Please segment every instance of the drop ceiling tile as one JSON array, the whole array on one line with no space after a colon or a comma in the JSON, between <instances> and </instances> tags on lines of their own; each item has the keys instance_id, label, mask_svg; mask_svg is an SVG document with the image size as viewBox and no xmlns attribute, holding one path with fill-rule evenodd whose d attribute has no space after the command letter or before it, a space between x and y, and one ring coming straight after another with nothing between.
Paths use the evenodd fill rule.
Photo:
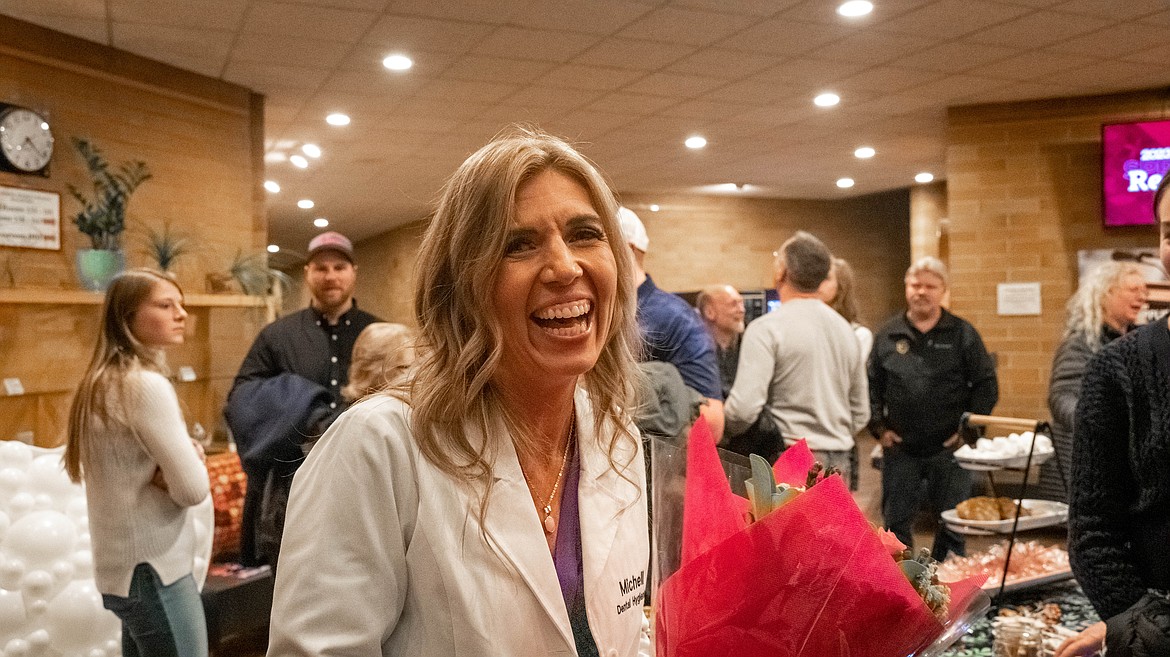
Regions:
<instances>
[{"instance_id":1,"label":"drop ceiling tile","mask_svg":"<svg viewBox=\"0 0 1170 657\"><path fill-rule=\"evenodd\" d=\"M27 15L68 17L86 20L105 20L107 16L105 3L92 0L6 0L3 4L3 13L15 17Z\"/></svg>"},{"instance_id":2,"label":"drop ceiling tile","mask_svg":"<svg viewBox=\"0 0 1170 657\"><path fill-rule=\"evenodd\" d=\"M753 76L748 78L730 83L724 87L700 97L701 99L715 101L733 99L737 102L749 105L759 105L770 106L780 103L789 103L796 94L792 88L779 86L774 82L762 79L757 76Z\"/></svg>"},{"instance_id":3,"label":"drop ceiling tile","mask_svg":"<svg viewBox=\"0 0 1170 657\"><path fill-rule=\"evenodd\" d=\"M934 45L937 41L919 36L883 33L872 30L867 30L847 35L841 39L817 48L813 53L818 59L865 63L871 66L885 64L897 59L923 50Z\"/></svg>"},{"instance_id":4,"label":"drop ceiling tile","mask_svg":"<svg viewBox=\"0 0 1170 657\"><path fill-rule=\"evenodd\" d=\"M744 77L781 63L783 58L779 57L711 47L702 49L668 65L665 69L666 72L681 74L723 78L730 80Z\"/></svg>"},{"instance_id":5,"label":"drop ceiling tile","mask_svg":"<svg viewBox=\"0 0 1170 657\"><path fill-rule=\"evenodd\" d=\"M773 68L755 75L754 79L805 89L823 89L827 90L839 80L847 78L870 67L862 62L831 61L805 56L793 59Z\"/></svg>"},{"instance_id":6,"label":"drop ceiling tile","mask_svg":"<svg viewBox=\"0 0 1170 657\"><path fill-rule=\"evenodd\" d=\"M492 55L500 57L555 62L566 62L600 41L598 36L563 31L538 30L505 26L496 30L471 49L472 53L483 55Z\"/></svg>"},{"instance_id":7,"label":"drop ceiling tile","mask_svg":"<svg viewBox=\"0 0 1170 657\"><path fill-rule=\"evenodd\" d=\"M416 116L432 116L465 120L477 118L489 105L484 103L466 101L458 102L451 102L447 99L435 97L428 98L422 97L413 97L395 105L393 112L395 115Z\"/></svg>"},{"instance_id":8,"label":"drop ceiling tile","mask_svg":"<svg viewBox=\"0 0 1170 657\"><path fill-rule=\"evenodd\" d=\"M549 125L557 118L564 114L566 110L554 108L544 108L514 104L510 102L505 102L484 109L479 115L479 119L487 121L493 121L499 124L527 123L542 127Z\"/></svg>"},{"instance_id":9,"label":"drop ceiling tile","mask_svg":"<svg viewBox=\"0 0 1170 657\"><path fill-rule=\"evenodd\" d=\"M970 35L967 40L973 43L997 45L1026 49L1049 45L1100 29L1110 22L1102 19L1075 14L1051 11L1033 13Z\"/></svg>"},{"instance_id":10,"label":"drop ceiling tile","mask_svg":"<svg viewBox=\"0 0 1170 657\"><path fill-rule=\"evenodd\" d=\"M757 23L732 37L721 41L718 45L724 48L776 55L797 55L806 53L848 36L851 32L850 27L839 25L827 25L778 19L771 19Z\"/></svg>"},{"instance_id":11,"label":"drop ceiling tile","mask_svg":"<svg viewBox=\"0 0 1170 657\"><path fill-rule=\"evenodd\" d=\"M1149 24L1166 26L1170 26L1170 9L1147 16L1141 19L1140 22L1144 24Z\"/></svg>"},{"instance_id":12,"label":"drop ceiling tile","mask_svg":"<svg viewBox=\"0 0 1170 657\"><path fill-rule=\"evenodd\" d=\"M361 43L348 49L343 59L337 67L341 70L363 71L367 72L378 71L384 76L397 78L436 77L458 60L462 56L455 53L431 51L408 51L414 65L407 71L388 71L381 63L386 56L403 50L365 43Z\"/></svg>"},{"instance_id":13,"label":"drop ceiling tile","mask_svg":"<svg viewBox=\"0 0 1170 657\"><path fill-rule=\"evenodd\" d=\"M332 68L336 67L345 55L346 46L337 42L302 38L254 35L246 39L241 39L236 42L230 55L231 59L264 64Z\"/></svg>"},{"instance_id":14,"label":"drop ceiling tile","mask_svg":"<svg viewBox=\"0 0 1170 657\"><path fill-rule=\"evenodd\" d=\"M600 91L576 89L560 89L531 85L521 89L500 102L505 104L544 109L568 111L572 109L583 107L600 99L604 95Z\"/></svg>"},{"instance_id":15,"label":"drop ceiling tile","mask_svg":"<svg viewBox=\"0 0 1170 657\"><path fill-rule=\"evenodd\" d=\"M517 13L509 23L521 27L549 30L565 29L604 36L616 32L650 11L654 8L646 3L624 0L592 0L588 2L581 2L577 0L541 0L530 5L522 12Z\"/></svg>"},{"instance_id":16,"label":"drop ceiling tile","mask_svg":"<svg viewBox=\"0 0 1170 657\"><path fill-rule=\"evenodd\" d=\"M753 22L752 18L746 16L708 11L662 6L636 20L619 32L616 36L637 39L643 39L683 45L704 46L734 34L747 27Z\"/></svg>"},{"instance_id":17,"label":"drop ceiling tile","mask_svg":"<svg viewBox=\"0 0 1170 657\"><path fill-rule=\"evenodd\" d=\"M241 30L245 34L275 35L284 37L307 38L316 38L345 43L354 43L369 29L377 15L372 11L350 11L341 9L274 2L251 2Z\"/></svg>"},{"instance_id":18,"label":"drop ceiling tile","mask_svg":"<svg viewBox=\"0 0 1170 657\"><path fill-rule=\"evenodd\" d=\"M292 89L314 90L320 87L329 75L330 71L323 69L299 67L266 65L236 60L228 64L222 75L223 79L261 92L270 87L281 87Z\"/></svg>"},{"instance_id":19,"label":"drop ceiling tile","mask_svg":"<svg viewBox=\"0 0 1170 657\"><path fill-rule=\"evenodd\" d=\"M1121 58L1123 61L1136 62L1153 65L1163 65L1170 60L1170 44L1164 44L1156 47L1129 53ZM1165 71L1164 65L1147 67L1161 72Z\"/></svg>"},{"instance_id":20,"label":"drop ceiling tile","mask_svg":"<svg viewBox=\"0 0 1170 657\"><path fill-rule=\"evenodd\" d=\"M416 90L415 95L420 98L437 99L452 102L477 103L494 103L514 93L520 89L519 85L488 82L480 82L438 79L432 80L421 86Z\"/></svg>"},{"instance_id":21,"label":"drop ceiling tile","mask_svg":"<svg viewBox=\"0 0 1170 657\"><path fill-rule=\"evenodd\" d=\"M668 117L706 121L733 121L742 114L758 108L730 103L725 103L709 100L688 100L660 111L660 115Z\"/></svg>"},{"instance_id":22,"label":"drop ceiling tile","mask_svg":"<svg viewBox=\"0 0 1170 657\"><path fill-rule=\"evenodd\" d=\"M889 63L897 67L947 73L959 73L978 66L1005 59L1021 53L1020 49L1003 46L987 45L976 46L960 39L922 50L909 56L898 59Z\"/></svg>"},{"instance_id":23,"label":"drop ceiling tile","mask_svg":"<svg viewBox=\"0 0 1170 657\"><path fill-rule=\"evenodd\" d=\"M693 98L724 85L725 81L719 78L690 76L667 73L652 73L626 85L625 90L632 93L662 96L674 98Z\"/></svg>"},{"instance_id":24,"label":"drop ceiling tile","mask_svg":"<svg viewBox=\"0 0 1170 657\"><path fill-rule=\"evenodd\" d=\"M938 0L938 1L909 12L874 27L876 31L915 35L930 35L943 41L1011 20L1027 13L1028 8L983 0Z\"/></svg>"},{"instance_id":25,"label":"drop ceiling tile","mask_svg":"<svg viewBox=\"0 0 1170 657\"><path fill-rule=\"evenodd\" d=\"M629 124L637 118L631 114L594 111L577 111L563 115L544 127L559 135L569 137L573 141L592 141L618 128Z\"/></svg>"},{"instance_id":26,"label":"drop ceiling tile","mask_svg":"<svg viewBox=\"0 0 1170 657\"><path fill-rule=\"evenodd\" d=\"M1165 44L1170 36L1166 27L1135 23L1110 26L1110 27L1054 44L1047 49L1051 51L1078 55L1082 53L1092 53L1095 58L1123 58L1130 53Z\"/></svg>"},{"instance_id":27,"label":"drop ceiling tile","mask_svg":"<svg viewBox=\"0 0 1170 657\"><path fill-rule=\"evenodd\" d=\"M1109 0L1069 0L1052 8L1059 11L1082 14L1115 20L1132 20L1167 10L1165 0L1127 0L1123 2L1113 2Z\"/></svg>"},{"instance_id":28,"label":"drop ceiling tile","mask_svg":"<svg viewBox=\"0 0 1170 657\"><path fill-rule=\"evenodd\" d=\"M835 83L835 87L845 96L855 92L875 92L888 93L900 91L911 87L941 79L945 75L938 72L908 69L891 66L880 66L865 70Z\"/></svg>"},{"instance_id":29,"label":"drop ceiling tile","mask_svg":"<svg viewBox=\"0 0 1170 657\"><path fill-rule=\"evenodd\" d=\"M443 70L441 77L450 79L521 84L527 84L538 78L556 66L554 63L469 55L460 58Z\"/></svg>"},{"instance_id":30,"label":"drop ceiling tile","mask_svg":"<svg viewBox=\"0 0 1170 657\"><path fill-rule=\"evenodd\" d=\"M620 114L625 113L634 117L653 114L678 102L676 99L657 96L641 95L624 92L620 92L606 95L584 106L583 109L587 111L616 113Z\"/></svg>"},{"instance_id":31,"label":"drop ceiling tile","mask_svg":"<svg viewBox=\"0 0 1170 657\"><path fill-rule=\"evenodd\" d=\"M480 42L496 29L495 25L444 21L422 17L389 14L383 16L377 20L363 39L364 43L413 54L416 51L451 53L464 53Z\"/></svg>"},{"instance_id":32,"label":"drop ceiling tile","mask_svg":"<svg viewBox=\"0 0 1170 657\"><path fill-rule=\"evenodd\" d=\"M1059 71L1085 66L1096 60L1091 57L1040 50L1029 52L991 63L975 67L966 72L970 74L983 77L1000 78L1019 81L1030 81L1042 82L1047 76Z\"/></svg>"},{"instance_id":33,"label":"drop ceiling tile","mask_svg":"<svg viewBox=\"0 0 1170 657\"><path fill-rule=\"evenodd\" d=\"M227 57L235 36L231 33L185 28L175 28L158 25L141 25L129 26L116 22L113 27L113 46L125 50L153 58L168 64L217 78L227 62Z\"/></svg>"},{"instance_id":34,"label":"drop ceiling tile","mask_svg":"<svg viewBox=\"0 0 1170 657\"><path fill-rule=\"evenodd\" d=\"M1005 80L992 78L986 78L969 75L953 75L911 89L907 92L928 100L940 101L945 105L955 104L973 95L1003 87L1009 83Z\"/></svg>"},{"instance_id":35,"label":"drop ceiling tile","mask_svg":"<svg viewBox=\"0 0 1170 657\"><path fill-rule=\"evenodd\" d=\"M615 90L647 74L642 72L626 69L617 69L608 67L588 66L577 64L565 64L550 71L536 81L538 85L566 89L601 90Z\"/></svg>"},{"instance_id":36,"label":"drop ceiling tile","mask_svg":"<svg viewBox=\"0 0 1170 657\"><path fill-rule=\"evenodd\" d=\"M109 14L115 22L161 24L179 27L234 31L239 29L247 4L247 0L205 0L195 3L184 0L109 0Z\"/></svg>"},{"instance_id":37,"label":"drop ceiling tile","mask_svg":"<svg viewBox=\"0 0 1170 657\"><path fill-rule=\"evenodd\" d=\"M432 0L390 0L384 10L388 13L422 16L462 22L474 22L501 25L512 22L514 17L529 10L530 0L461 0L457 2L436 2Z\"/></svg>"},{"instance_id":38,"label":"drop ceiling tile","mask_svg":"<svg viewBox=\"0 0 1170 657\"><path fill-rule=\"evenodd\" d=\"M388 101L401 99L411 94L428 82L428 78L416 77L399 78L386 75L384 71L343 71L339 70L331 74L321 88L321 93L326 95L339 94L350 94L361 97L384 98Z\"/></svg>"},{"instance_id":39,"label":"drop ceiling tile","mask_svg":"<svg viewBox=\"0 0 1170 657\"><path fill-rule=\"evenodd\" d=\"M634 39L610 38L597 44L574 59L574 63L596 66L605 66L643 71L654 71L697 51L696 47Z\"/></svg>"},{"instance_id":40,"label":"drop ceiling tile","mask_svg":"<svg viewBox=\"0 0 1170 657\"><path fill-rule=\"evenodd\" d=\"M354 10L365 10L378 12L382 11L387 3L387 0L283 0L289 4L299 4L324 7L333 7Z\"/></svg>"},{"instance_id":41,"label":"drop ceiling tile","mask_svg":"<svg viewBox=\"0 0 1170 657\"><path fill-rule=\"evenodd\" d=\"M800 4L803 0L737 0L731 3L724 0L674 0L671 4L675 6L748 16L757 16L764 17L773 15L790 7Z\"/></svg>"},{"instance_id":42,"label":"drop ceiling tile","mask_svg":"<svg viewBox=\"0 0 1170 657\"><path fill-rule=\"evenodd\" d=\"M1045 77L1046 81L1056 84L1076 87L1082 86L1095 91L1117 91L1131 88L1128 80L1135 76L1135 68L1132 63L1117 61L1099 61L1086 66L1057 72Z\"/></svg>"},{"instance_id":43,"label":"drop ceiling tile","mask_svg":"<svg viewBox=\"0 0 1170 657\"><path fill-rule=\"evenodd\" d=\"M3 14L21 20L100 44L109 45L110 38L107 21L103 19L92 19L63 16L47 15L36 13L30 8L18 7L10 8L6 3L3 8Z\"/></svg>"}]
</instances>

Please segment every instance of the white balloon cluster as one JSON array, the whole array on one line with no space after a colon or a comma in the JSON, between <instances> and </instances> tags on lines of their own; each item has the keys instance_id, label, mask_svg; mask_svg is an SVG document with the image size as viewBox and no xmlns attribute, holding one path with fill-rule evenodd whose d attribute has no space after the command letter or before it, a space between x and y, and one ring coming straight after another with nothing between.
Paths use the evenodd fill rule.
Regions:
<instances>
[{"instance_id":1,"label":"white balloon cluster","mask_svg":"<svg viewBox=\"0 0 1170 657\"><path fill-rule=\"evenodd\" d=\"M120 622L113 613L105 610L93 579L93 565L86 500L83 487L72 483L64 472L62 461L63 448L47 449L32 447L16 441L0 441L0 657L117 657L121 656ZM205 575L210 547L210 526L206 520L194 522L202 557L196 559L195 573L200 583ZM193 518L208 518L208 513L193 513Z\"/></svg>"}]
</instances>

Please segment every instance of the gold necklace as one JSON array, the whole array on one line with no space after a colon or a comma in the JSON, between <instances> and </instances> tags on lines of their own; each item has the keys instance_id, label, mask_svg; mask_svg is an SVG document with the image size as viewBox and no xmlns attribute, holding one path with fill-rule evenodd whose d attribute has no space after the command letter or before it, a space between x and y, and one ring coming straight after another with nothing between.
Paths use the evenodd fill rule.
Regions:
<instances>
[{"instance_id":1,"label":"gold necklace","mask_svg":"<svg viewBox=\"0 0 1170 657\"><path fill-rule=\"evenodd\" d=\"M572 421L561 464L557 477L551 492L546 501L540 506L544 514L543 527L546 533L551 534L556 531L557 523L556 519L552 517L552 503L564 473L567 462L567 455L575 437L576 425L574 416ZM539 503L540 499L522 467L521 469L535 501Z\"/></svg>"}]
</instances>

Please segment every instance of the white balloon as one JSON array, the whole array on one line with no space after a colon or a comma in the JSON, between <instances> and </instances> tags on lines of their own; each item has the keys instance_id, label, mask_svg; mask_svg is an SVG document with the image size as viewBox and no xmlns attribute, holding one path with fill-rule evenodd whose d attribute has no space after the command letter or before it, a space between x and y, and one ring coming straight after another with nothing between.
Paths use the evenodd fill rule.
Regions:
<instances>
[{"instance_id":1,"label":"white balloon","mask_svg":"<svg viewBox=\"0 0 1170 657\"><path fill-rule=\"evenodd\" d=\"M16 637L25 630L27 616L21 594L17 592L0 590L0 642L7 641ZM6 646L5 651L10 651Z\"/></svg>"},{"instance_id":2,"label":"white balloon","mask_svg":"<svg viewBox=\"0 0 1170 657\"><path fill-rule=\"evenodd\" d=\"M18 441L3 441L0 445L0 466L6 467L11 466L16 467L22 470L27 468L34 458L30 447Z\"/></svg>"},{"instance_id":3,"label":"white balloon","mask_svg":"<svg viewBox=\"0 0 1170 657\"><path fill-rule=\"evenodd\" d=\"M26 487L28 476L24 470L13 467L5 467L0 470L0 503L8 503L14 495L21 491ZM0 442L0 447L4 444Z\"/></svg>"},{"instance_id":4,"label":"white balloon","mask_svg":"<svg viewBox=\"0 0 1170 657\"><path fill-rule=\"evenodd\" d=\"M120 632L118 639L112 639L105 642L104 647L105 651L110 655L117 657L121 654L121 649Z\"/></svg>"},{"instance_id":5,"label":"white balloon","mask_svg":"<svg viewBox=\"0 0 1170 657\"><path fill-rule=\"evenodd\" d=\"M4 645L4 653L5 657L23 657L29 654L30 650L30 646L28 642L23 639L11 639Z\"/></svg>"},{"instance_id":6,"label":"white balloon","mask_svg":"<svg viewBox=\"0 0 1170 657\"><path fill-rule=\"evenodd\" d=\"M22 491L13 496L9 501L9 514L11 519L18 519L33 510L35 506L35 499L33 495L26 491Z\"/></svg>"},{"instance_id":7,"label":"white balloon","mask_svg":"<svg viewBox=\"0 0 1170 657\"><path fill-rule=\"evenodd\" d=\"M88 549L77 550L69 559L74 569L74 576L79 579L89 579L93 577L93 561L92 552Z\"/></svg>"},{"instance_id":8,"label":"white balloon","mask_svg":"<svg viewBox=\"0 0 1170 657\"><path fill-rule=\"evenodd\" d=\"M29 600L26 596L25 603L30 617L38 616L44 613L48 607L48 601L44 599L35 599Z\"/></svg>"},{"instance_id":9,"label":"white balloon","mask_svg":"<svg viewBox=\"0 0 1170 657\"><path fill-rule=\"evenodd\" d=\"M11 522L7 513L0 511L0 542L6 534L10 526Z\"/></svg>"},{"instance_id":10,"label":"white balloon","mask_svg":"<svg viewBox=\"0 0 1170 657\"><path fill-rule=\"evenodd\" d=\"M20 588L26 569L24 562L17 558L9 557L0 562L0 588L8 590L17 590Z\"/></svg>"},{"instance_id":11,"label":"white balloon","mask_svg":"<svg viewBox=\"0 0 1170 657\"><path fill-rule=\"evenodd\" d=\"M48 632L44 629L39 629L27 635L26 639L30 646L31 650L34 654L47 648L50 643L50 637Z\"/></svg>"},{"instance_id":12,"label":"white balloon","mask_svg":"<svg viewBox=\"0 0 1170 657\"><path fill-rule=\"evenodd\" d=\"M45 493L36 493L34 496L34 510L53 510L55 505L53 497Z\"/></svg>"},{"instance_id":13,"label":"white balloon","mask_svg":"<svg viewBox=\"0 0 1170 657\"><path fill-rule=\"evenodd\" d=\"M86 652L86 657L108 657L106 651L100 648L92 648L87 654Z\"/></svg>"},{"instance_id":14,"label":"white balloon","mask_svg":"<svg viewBox=\"0 0 1170 657\"><path fill-rule=\"evenodd\" d=\"M63 584L73 579L75 568L74 564L69 560L60 560L52 564L51 570L54 581L59 584Z\"/></svg>"},{"instance_id":15,"label":"white balloon","mask_svg":"<svg viewBox=\"0 0 1170 657\"><path fill-rule=\"evenodd\" d=\"M72 521L61 512L48 510L30 512L12 524L0 545L0 550L7 554L22 559L29 569L47 567L56 561L67 557L73 552L77 537L77 532Z\"/></svg>"},{"instance_id":16,"label":"white balloon","mask_svg":"<svg viewBox=\"0 0 1170 657\"><path fill-rule=\"evenodd\" d=\"M28 468L30 490L35 493L43 493L60 502L62 509L75 493L75 488L65 471L61 456L54 454L47 454L36 457Z\"/></svg>"},{"instance_id":17,"label":"white balloon","mask_svg":"<svg viewBox=\"0 0 1170 657\"><path fill-rule=\"evenodd\" d=\"M34 570L26 574L22 581L21 590L25 597L26 601L47 600L53 592L54 578L50 572L43 570Z\"/></svg>"},{"instance_id":18,"label":"white balloon","mask_svg":"<svg viewBox=\"0 0 1170 657\"><path fill-rule=\"evenodd\" d=\"M82 495L78 494L73 496L66 505L65 510L66 515L75 520L83 518L88 518L87 507L87 499Z\"/></svg>"},{"instance_id":19,"label":"white balloon","mask_svg":"<svg viewBox=\"0 0 1170 657\"><path fill-rule=\"evenodd\" d=\"M110 626L107 616L114 615L102 608L102 599L91 580L75 580L67 586L49 602L44 619L44 626L51 640L53 648L63 653L84 653L93 648L102 646L110 637L99 633L101 628Z\"/></svg>"}]
</instances>

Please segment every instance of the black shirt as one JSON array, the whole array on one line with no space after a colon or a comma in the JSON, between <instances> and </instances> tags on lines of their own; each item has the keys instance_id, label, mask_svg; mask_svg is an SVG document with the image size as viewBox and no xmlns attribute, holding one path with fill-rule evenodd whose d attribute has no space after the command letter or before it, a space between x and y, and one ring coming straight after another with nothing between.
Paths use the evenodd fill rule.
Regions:
<instances>
[{"instance_id":1,"label":"black shirt","mask_svg":"<svg viewBox=\"0 0 1170 657\"><path fill-rule=\"evenodd\" d=\"M265 327L256 338L235 379L233 387L250 380L272 377L282 373L295 373L328 389L332 397L331 408L338 411L345 406L339 390L348 383L348 373L354 344L358 336L365 327L380 320L373 315L358 309L355 301L353 307L341 316L336 325L331 326L323 314L311 307L283 317Z\"/></svg>"},{"instance_id":2,"label":"black shirt","mask_svg":"<svg viewBox=\"0 0 1170 657\"><path fill-rule=\"evenodd\" d=\"M727 399L736 377L742 333L735 336L729 345L725 350L715 341L716 354L721 382L723 399Z\"/></svg>"},{"instance_id":3,"label":"black shirt","mask_svg":"<svg viewBox=\"0 0 1170 657\"><path fill-rule=\"evenodd\" d=\"M876 335L868 366L871 407L870 431L879 439L884 429L892 430L902 438L904 450L915 456L928 456L941 451L943 442L956 433L962 413L990 414L998 400L998 386L994 365L975 327L944 309L938 323L926 333L918 331L902 313L888 321Z\"/></svg>"}]
</instances>

